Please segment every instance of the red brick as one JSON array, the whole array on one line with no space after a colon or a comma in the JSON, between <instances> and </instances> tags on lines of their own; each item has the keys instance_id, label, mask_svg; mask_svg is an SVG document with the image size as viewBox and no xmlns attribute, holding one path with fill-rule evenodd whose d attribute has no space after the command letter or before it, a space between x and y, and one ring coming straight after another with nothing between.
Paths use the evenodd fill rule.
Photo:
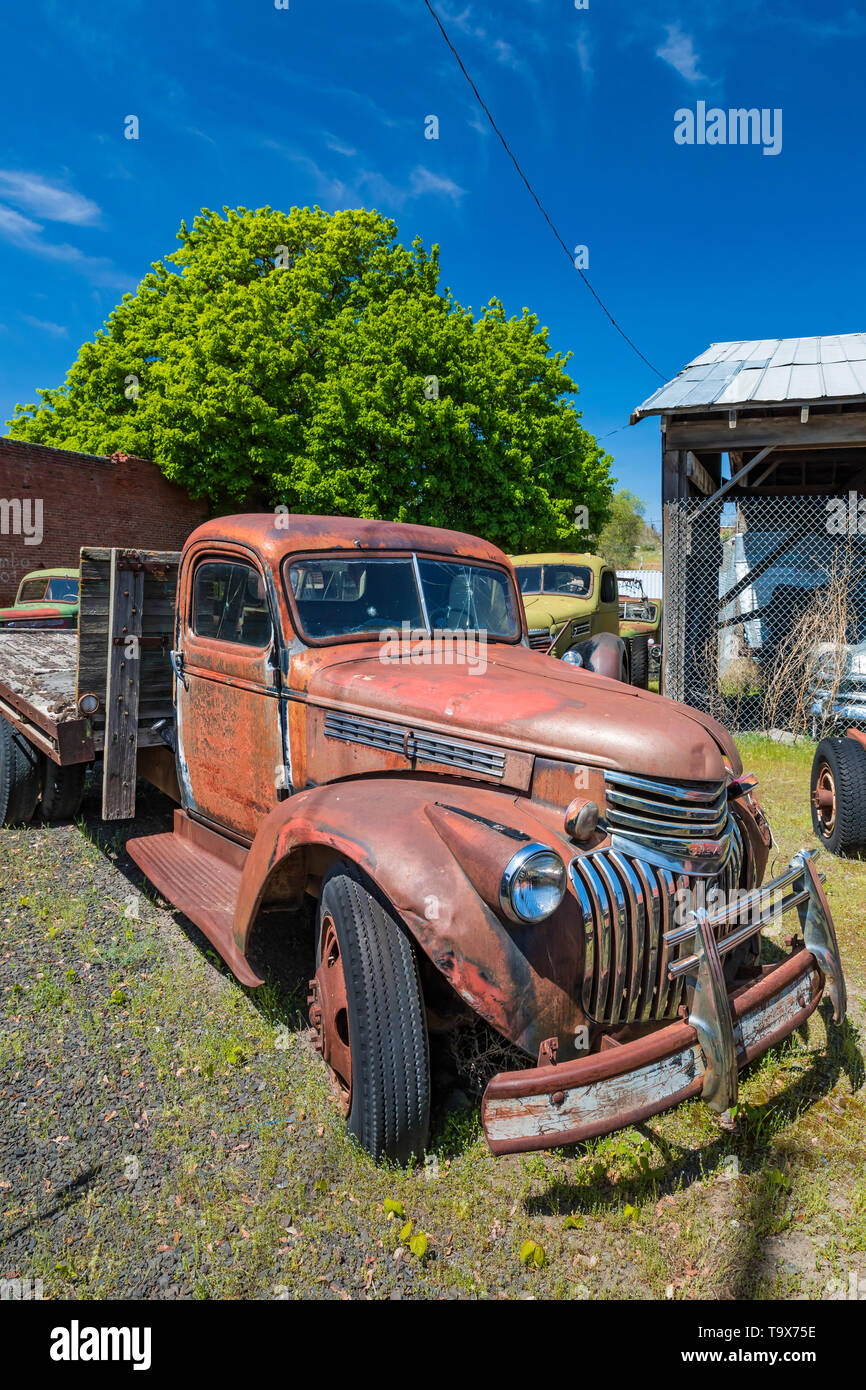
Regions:
<instances>
[{"instance_id":1,"label":"red brick","mask_svg":"<svg viewBox=\"0 0 866 1390\"><path fill-rule=\"evenodd\" d=\"M24 535L0 534L0 605L13 601L21 576L29 571L52 566L77 566L81 546L132 546L151 549L180 550L189 534L210 514L207 501L191 499L182 488L167 480L154 463L132 456L120 456L115 460L0 437L0 498L43 500L43 535L41 544L26 544Z\"/></svg>"}]
</instances>

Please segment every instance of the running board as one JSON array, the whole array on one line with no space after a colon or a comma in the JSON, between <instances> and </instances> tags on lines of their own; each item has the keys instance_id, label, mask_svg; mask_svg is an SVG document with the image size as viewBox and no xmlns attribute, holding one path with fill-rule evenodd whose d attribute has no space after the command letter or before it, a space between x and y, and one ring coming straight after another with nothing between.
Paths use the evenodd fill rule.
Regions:
<instances>
[{"instance_id":1,"label":"running board","mask_svg":"<svg viewBox=\"0 0 866 1390\"><path fill-rule=\"evenodd\" d=\"M241 983L248 986L259 986L264 982L237 947L233 935L233 921L243 868L248 850L193 820L183 810L175 810L173 832L129 839L126 846L131 857L159 892L202 931Z\"/></svg>"}]
</instances>

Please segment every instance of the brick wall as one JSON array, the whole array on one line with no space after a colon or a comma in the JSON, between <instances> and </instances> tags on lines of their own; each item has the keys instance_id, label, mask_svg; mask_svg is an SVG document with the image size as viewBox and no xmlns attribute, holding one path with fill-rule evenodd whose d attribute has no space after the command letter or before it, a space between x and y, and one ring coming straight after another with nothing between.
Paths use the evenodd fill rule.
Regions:
<instances>
[{"instance_id":1,"label":"brick wall","mask_svg":"<svg viewBox=\"0 0 866 1390\"><path fill-rule=\"evenodd\" d=\"M12 602L23 573L44 567L77 566L81 545L132 546L151 549L180 550L187 537L208 515L207 503L190 499L182 488L168 481L152 462L119 453L108 459L0 437L0 606ZM34 534L38 513L37 500L42 502L42 539L37 545ZM19 515L27 535L15 533Z\"/></svg>"}]
</instances>

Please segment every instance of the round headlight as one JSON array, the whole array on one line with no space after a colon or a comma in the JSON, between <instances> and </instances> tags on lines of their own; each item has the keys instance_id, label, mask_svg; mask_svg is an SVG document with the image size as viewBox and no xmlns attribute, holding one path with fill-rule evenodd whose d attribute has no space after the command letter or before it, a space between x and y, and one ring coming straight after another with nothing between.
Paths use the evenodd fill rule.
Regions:
<instances>
[{"instance_id":1,"label":"round headlight","mask_svg":"<svg viewBox=\"0 0 866 1390\"><path fill-rule=\"evenodd\" d=\"M574 665L578 667L583 666L583 657L580 652L575 649L570 649L564 653L561 659L565 663Z\"/></svg>"},{"instance_id":2,"label":"round headlight","mask_svg":"<svg viewBox=\"0 0 866 1390\"><path fill-rule=\"evenodd\" d=\"M85 716L89 716L94 714L98 710L100 702L98 695L94 693L84 693L79 697L78 706L80 713Z\"/></svg>"},{"instance_id":3,"label":"round headlight","mask_svg":"<svg viewBox=\"0 0 866 1390\"><path fill-rule=\"evenodd\" d=\"M503 910L512 920L520 922L535 922L548 917L561 904L566 888L566 874L565 865L559 855L542 844L533 842L527 845L511 858L503 873L500 890L500 904Z\"/></svg>"}]
</instances>

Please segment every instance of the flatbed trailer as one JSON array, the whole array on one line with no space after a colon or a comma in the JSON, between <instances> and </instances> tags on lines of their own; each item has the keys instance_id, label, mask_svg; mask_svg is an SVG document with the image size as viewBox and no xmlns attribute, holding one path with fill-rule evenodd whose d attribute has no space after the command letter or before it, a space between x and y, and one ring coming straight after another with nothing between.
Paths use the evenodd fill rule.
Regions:
<instances>
[{"instance_id":1,"label":"flatbed trailer","mask_svg":"<svg viewBox=\"0 0 866 1390\"><path fill-rule=\"evenodd\" d=\"M131 819L135 813L135 780L140 775L179 800L175 770L171 654L179 552L86 547L80 553L81 596L80 621L77 631L38 630L0 633L0 712L16 733L58 769L71 769L99 761L102 767L102 816L106 820Z\"/></svg>"}]
</instances>

